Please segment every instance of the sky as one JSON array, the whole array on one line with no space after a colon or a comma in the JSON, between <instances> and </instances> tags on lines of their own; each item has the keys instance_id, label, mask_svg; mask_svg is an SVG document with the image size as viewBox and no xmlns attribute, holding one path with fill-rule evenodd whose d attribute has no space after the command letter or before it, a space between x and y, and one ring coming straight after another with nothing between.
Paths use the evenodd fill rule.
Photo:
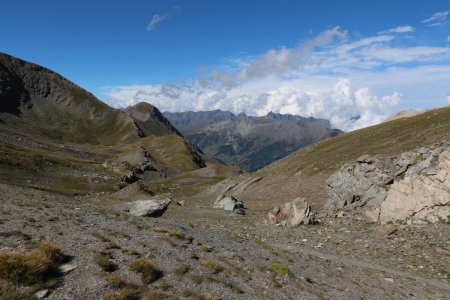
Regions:
<instances>
[{"instance_id":1,"label":"sky","mask_svg":"<svg viewBox=\"0 0 450 300\"><path fill-rule=\"evenodd\" d=\"M405 109L425 109L450 105L450 0L406 1L375 1L323 0L307 1L267 0L252 1L174 0L95 1L23 0L8 1L0 0L0 51L50 68L91 92L113 107L125 107L141 101L149 102L163 111L193 111L219 109L251 115L264 115L271 111L330 119L333 126L345 130L351 130L379 123L397 111Z\"/></svg>"}]
</instances>

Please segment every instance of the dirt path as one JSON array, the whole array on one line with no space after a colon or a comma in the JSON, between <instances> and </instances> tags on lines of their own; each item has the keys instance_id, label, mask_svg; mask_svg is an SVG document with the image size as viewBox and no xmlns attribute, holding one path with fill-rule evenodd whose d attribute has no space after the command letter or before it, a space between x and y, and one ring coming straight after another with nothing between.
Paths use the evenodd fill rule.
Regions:
<instances>
[{"instance_id":1,"label":"dirt path","mask_svg":"<svg viewBox=\"0 0 450 300\"><path fill-rule=\"evenodd\" d=\"M303 255L307 255L322 259L327 260L346 265L373 271L383 272L394 277L402 277L411 280L416 281L417 284L422 284L426 283L435 287L446 290L450 291L450 284L446 283L446 282L422 277L406 272L387 267L362 260L359 260L346 257L323 252L296 245L273 243L268 243L271 247L289 252Z\"/></svg>"}]
</instances>

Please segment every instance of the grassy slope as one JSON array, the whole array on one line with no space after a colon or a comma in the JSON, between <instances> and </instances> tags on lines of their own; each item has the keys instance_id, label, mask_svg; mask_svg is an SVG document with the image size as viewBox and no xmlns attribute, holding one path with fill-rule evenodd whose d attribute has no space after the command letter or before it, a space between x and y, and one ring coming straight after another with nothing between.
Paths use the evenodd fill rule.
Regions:
<instances>
[{"instance_id":1,"label":"grassy slope","mask_svg":"<svg viewBox=\"0 0 450 300\"><path fill-rule=\"evenodd\" d=\"M335 138L326 140L304 149L298 151L280 160L257 172L246 176L254 177L263 176L262 180L251 186L240 195L249 207L261 209L267 209L274 205L288 201L299 196L308 199L315 209L321 209L326 196L325 182L328 177L346 163L353 161L363 154L369 154L387 157L450 138L450 107L433 110L410 118L400 119L355 131L343 134Z\"/></svg>"}]
</instances>

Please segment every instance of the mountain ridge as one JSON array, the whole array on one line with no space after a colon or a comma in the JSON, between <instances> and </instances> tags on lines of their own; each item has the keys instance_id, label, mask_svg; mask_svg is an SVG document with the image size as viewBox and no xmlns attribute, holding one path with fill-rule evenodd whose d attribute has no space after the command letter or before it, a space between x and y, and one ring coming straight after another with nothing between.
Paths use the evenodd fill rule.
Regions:
<instances>
[{"instance_id":1,"label":"mountain ridge","mask_svg":"<svg viewBox=\"0 0 450 300\"><path fill-rule=\"evenodd\" d=\"M285 114L278 114L271 112L262 117L248 116L243 113L236 115L230 112L217 110L208 112L165 113L166 117L185 135L201 148L206 154L228 164L238 166L247 171L254 171L263 167L276 160L281 158L298 149L318 141L338 135L343 132L337 129L332 129L329 120Z\"/></svg>"}]
</instances>

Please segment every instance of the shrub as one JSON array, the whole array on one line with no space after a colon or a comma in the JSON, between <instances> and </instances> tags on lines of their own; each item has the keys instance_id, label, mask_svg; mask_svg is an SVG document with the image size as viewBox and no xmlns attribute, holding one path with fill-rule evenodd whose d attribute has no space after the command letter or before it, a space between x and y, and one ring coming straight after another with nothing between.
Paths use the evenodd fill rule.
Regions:
<instances>
[{"instance_id":1,"label":"shrub","mask_svg":"<svg viewBox=\"0 0 450 300\"><path fill-rule=\"evenodd\" d=\"M154 282L163 276L163 272L154 266L154 264L148 260L144 258L139 258L132 262L130 266L130 269L136 272L141 274L142 281L147 284Z\"/></svg>"}]
</instances>

